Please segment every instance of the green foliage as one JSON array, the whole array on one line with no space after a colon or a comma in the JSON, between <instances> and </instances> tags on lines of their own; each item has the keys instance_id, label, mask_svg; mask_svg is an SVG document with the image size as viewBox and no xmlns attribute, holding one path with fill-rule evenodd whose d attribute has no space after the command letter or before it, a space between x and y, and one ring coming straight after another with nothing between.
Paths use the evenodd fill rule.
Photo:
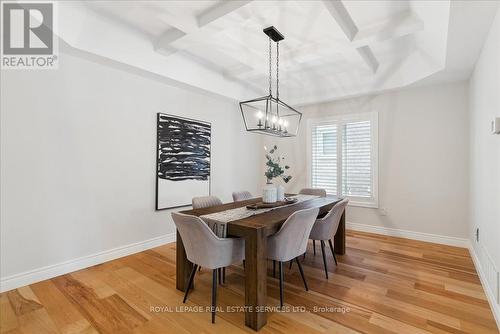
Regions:
<instances>
[{"instance_id":1,"label":"green foliage","mask_svg":"<svg viewBox=\"0 0 500 334\"><path fill-rule=\"evenodd\" d=\"M293 178L289 175L284 175L285 171L290 168L288 165L281 166L281 164L284 159L284 157L277 156L276 152L277 152L278 148L275 144L272 149L267 153L265 154L267 170L266 169L265 175L269 183L273 178L277 178L280 177L286 184Z\"/></svg>"}]
</instances>

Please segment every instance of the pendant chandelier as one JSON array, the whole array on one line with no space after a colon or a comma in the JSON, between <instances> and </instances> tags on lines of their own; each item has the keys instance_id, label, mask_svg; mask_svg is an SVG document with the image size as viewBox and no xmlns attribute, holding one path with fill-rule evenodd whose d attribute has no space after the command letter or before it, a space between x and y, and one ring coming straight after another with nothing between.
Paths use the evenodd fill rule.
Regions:
<instances>
[{"instance_id":1,"label":"pendant chandelier","mask_svg":"<svg viewBox=\"0 0 500 334\"><path fill-rule=\"evenodd\" d=\"M239 102L240 108L247 131L254 132L279 137L292 137L297 135L302 115L301 113L279 99L279 42L285 38L275 27L271 26L262 31L269 37L269 90L268 95L250 100ZM276 42L276 97L272 93L272 42Z\"/></svg>"}]
</instances>

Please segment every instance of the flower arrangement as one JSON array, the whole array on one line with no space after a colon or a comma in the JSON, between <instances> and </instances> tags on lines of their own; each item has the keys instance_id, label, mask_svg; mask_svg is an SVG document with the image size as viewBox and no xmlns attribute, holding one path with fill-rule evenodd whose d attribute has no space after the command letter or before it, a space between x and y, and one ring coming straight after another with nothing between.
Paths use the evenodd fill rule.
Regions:
<instances>
[{"instance_id":1,"label":"flower arrangement","mask_svg":"<svg viewBox=\"0 0 500 334\"><path fill-rule=\"evenodd\" d=\"M267 171L266 169L265 175L267 179L267 183L271 183L272 178L281 178L286 184L291 180L292 176L288 175L284 175L286 170L290 168L288 165L281 166L281 164L285 158L276 154L278 149L275 144L272 149L267 153L265 154ZM268 148L264 147L266 153Z\"/></svg>"}]
</instances>

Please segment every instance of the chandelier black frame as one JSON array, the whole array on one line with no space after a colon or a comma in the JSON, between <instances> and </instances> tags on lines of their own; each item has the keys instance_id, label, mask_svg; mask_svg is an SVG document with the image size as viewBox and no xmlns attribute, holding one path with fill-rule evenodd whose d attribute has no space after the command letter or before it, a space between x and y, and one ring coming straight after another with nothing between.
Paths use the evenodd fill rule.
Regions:
<instances>
[{"instance_id":1,"label":"chandelier black frame","mask_svg":"<svg viewBox=\"0 0 500 334\"><path fill-rule=\"evenodd\" d=\"M279 137L293 137L297 134L302 116L302 114L298 111L284 102L279 97L279 42L285 38L274 26L263 29L263 31L269 38L269 94L265 96L245 101L239 103L242 115L245 125L247 131L259 133ZM272 93L272 41L276 42L276 97ZM249 111L259 120L252 125L247 119ZM261 109L256 106L265 104L265 112Z\"/></svg>"}]
</instances>

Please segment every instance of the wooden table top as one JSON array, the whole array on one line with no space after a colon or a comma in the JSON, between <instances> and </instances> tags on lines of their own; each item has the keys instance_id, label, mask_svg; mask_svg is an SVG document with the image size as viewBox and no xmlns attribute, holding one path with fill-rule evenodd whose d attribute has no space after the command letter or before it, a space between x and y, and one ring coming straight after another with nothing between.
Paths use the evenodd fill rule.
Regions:
<instances>
[{"instance_id":1,"label":"wooden table top","mask_svg":"<svg viewBox=\"0 0 500 334\"><path fill-rule=\"evenodd\" d=\"M315 198L291 205L281 207L245 218L233 221L227 223L227 227L228 235L240 236L244 236L248 230L262 230L266 235L270 235L276 232L282 224L292 213L296 211L315 207L320 208L320 215L327 212L338 202L343 199L333 196ZM180 212L182 213L196 216L200 216L241 207L263 201L261 197L247 200L229 203L224 204L207 208L186 210Z\"/></svg>"}]
</instances>

